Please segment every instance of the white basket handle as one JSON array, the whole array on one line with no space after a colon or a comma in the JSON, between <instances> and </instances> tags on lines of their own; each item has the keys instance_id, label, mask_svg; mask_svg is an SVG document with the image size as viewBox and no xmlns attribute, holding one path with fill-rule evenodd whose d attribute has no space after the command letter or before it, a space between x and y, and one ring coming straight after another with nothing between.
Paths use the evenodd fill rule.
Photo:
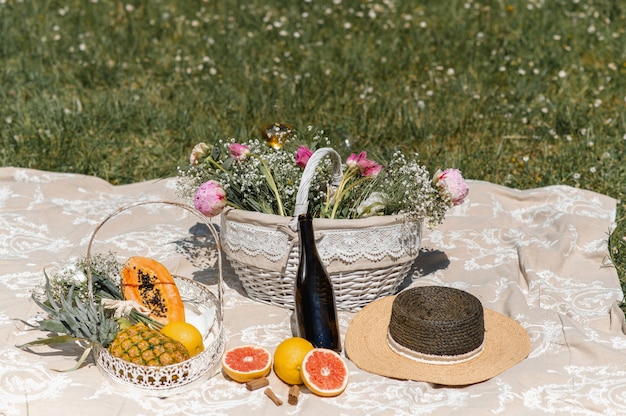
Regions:
<instances>
[{"instance_id":1,"label":"white basket handle","mask_svg":"<svg viewBox=\"0 0 626 416\"><path fill-rule=\"evenodd\" d=\"M301 214L307 213L308 207L308 200L310 185L313 178L316 172L317 167L324 157L330 156L332 164L332 173L331 184L336 187L340 184L343 177L343 168L340 155L333 149L328 147L316 150L310 157L303 172L296 199L296 203L294 211L294 220L289 224L293 230L297 223L297 217Z\"/></svg>"},{"instance_id":2,"label":"white basket handle","mask_svg":"<svg viewBox=\"0 0 626 416\"><path fill-rule=\"evenodd\" d=\"M223 305L224 289L222 265L221 244L218 232L208 218L192 207L182 203L170 201L153 200L151 201L143 201L130 204L119 208L108 215L96 228L92 234L87 247L86 261L87 267L86 267L88 282L88 295L90 300L93 300L93 283L91 257L91 252L93 243L98 232L106 223L118 214L136 207L151 204L159 204L168 205L181 208L192 214L208 227L216 244L218 268L217 296L218 300L217 311L222 318L223 316Z\"/></svg>"}]
</instances>

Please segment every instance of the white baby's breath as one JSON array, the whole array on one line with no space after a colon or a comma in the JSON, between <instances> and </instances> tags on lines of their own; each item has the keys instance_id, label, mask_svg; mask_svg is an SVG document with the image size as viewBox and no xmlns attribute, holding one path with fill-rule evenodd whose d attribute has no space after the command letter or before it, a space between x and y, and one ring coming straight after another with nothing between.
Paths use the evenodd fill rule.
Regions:
<instances>
[{"instance_id":1,"label":"white baby's breath","mask_svg":"<svg viewBox=\"0 0 626 416\"><path fill-rule=\"evenodd\" d=\"M75 296L84 302L88 301L87 257L84 257L68 259L67 262L58 272L50 274L46 272L53 297L57 302L62 298L66 298L70 290L73 290ZM108 279L115 285L119 286L119 274L121 269L121 265L117 260L114 253L110 252L105 254L97 253L91 256L90 260L92 276L99 276ZM45 282L34 289L33 295L42 301L45 300Z\"/></svg>"},{"instance_id":2,"label":"white baby's breath","mask_svg":"<svg viewBox=\"0 0 626 416\"><path fill-rule=\"evenodd\" d=\"M329 159L323 160L317 168L309 190L309 211L313 216L327 218L357 218L366 216L405 213L416 219L423 219L430 225L440 224L452 203L449 193L441 185L437 186L427 168L419 163L418 154L409 156L397 151L386 164L378 161L360 160L356 154L350 156L350 165L344 165L344 180L338 191L330 188L331 169ZM178 192L182 196L191 200L200 185L210 180L219 181L226 193L227 204L240 209L282 215L293 215L297 193L303 171L296 156L299 146L305 145L312 151L318 148L329 146L329 140L323 133L310 128L307 133L313 135L307 140L302 140L295 134L284 142L278 149L258 140L241 143L233 139L221 140L212 145L207 145L207 150L199 162L185 168L179 168ZM384 165L384 169L358 173L357 160L361 162L371 162L370 166ZM233 145L240 149L242 145L250 151L243 155L231 156L230 149Z\"/></svg>"}]
</instances>

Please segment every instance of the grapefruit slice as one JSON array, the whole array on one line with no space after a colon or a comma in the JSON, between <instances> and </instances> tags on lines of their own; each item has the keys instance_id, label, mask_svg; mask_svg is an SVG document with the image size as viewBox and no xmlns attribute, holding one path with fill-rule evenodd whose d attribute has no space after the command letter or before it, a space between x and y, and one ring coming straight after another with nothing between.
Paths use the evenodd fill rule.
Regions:
<instances>
[{"instance_id":1,"label":"grapefruit slice","mask_svg":"<svg viewBox=\"0 0 626 416\"><path fill-rule=\"evenodd\" d=\"M232 348L224 352L222 359L222 368L225 374L229 376L232 380L242 383L268 375L271 369L272 360L270 352L266 349L260 346L250 345L245 345Z\"/></svg>"},{"instance_id":2,"label":"grapefruit slice","mask_svg":"<svg viewBox=\"0 0 626 416\"><path fill-rule=\"evenodd\" d=\"M301 375L304 383L309 390L317 395L327 397L336 396L342 393L347 386L349 375L349 371L346 363L339 354L332 350L321 348L315 348L307 353L304 358L301 367Z\"/></svg>"}]
</instances>

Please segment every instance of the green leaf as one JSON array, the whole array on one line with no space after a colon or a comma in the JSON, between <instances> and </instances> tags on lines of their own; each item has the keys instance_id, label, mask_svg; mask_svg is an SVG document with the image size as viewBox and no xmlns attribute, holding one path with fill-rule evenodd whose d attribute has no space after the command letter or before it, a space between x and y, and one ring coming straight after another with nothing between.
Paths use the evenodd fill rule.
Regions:
<instances>
[{"instance_id":1,"label":"green leaf","mask_svg":"<svg viewBox=\"0 0 626 416\"><path fill-rule=\"evenodd\" d=\"M53 345L65 343L72 342L79 340L79 338L73 337L69 335L60 335L48 338L44 338L29 342L24 344L16 345L17 348L24 349L31 348L29 347L40 345Z\"/></svg>"},{"instance_id":2,"label":"green leaf","mask_svg":"<svg viewBox=\"0 0 626 416\"><path fill-rule=\"evenodd\" d=\"M211 158L216 161L219 160L221 153L221 148L218 146L213 146L212 151Z\"/></svg>"},{"instance_id":3,"label":"green leaf","mask_svg":"<svg viewBox=\"0 0 626 416\"><path fill-rule=\"evenodd\" d=\"M116 299L122 299L122 295L119 289L115 283L109 279L105 277L98 275L92 275L93 283L95 290L94 296L101 297L108 297Z\"/></svg>"},{"instance_id":4,"label":"green leaf","mask_svg":"<svg viewBox=\"0 0 626 416\"><path fill-rule=\"evenodd\" d=\"M91 345L87 348L86 348L74 367L64 370L56 370L54 371L61 372L67 372L76 370L80 368L91 351L93 347Z\"/></svg>"}]
</instances>

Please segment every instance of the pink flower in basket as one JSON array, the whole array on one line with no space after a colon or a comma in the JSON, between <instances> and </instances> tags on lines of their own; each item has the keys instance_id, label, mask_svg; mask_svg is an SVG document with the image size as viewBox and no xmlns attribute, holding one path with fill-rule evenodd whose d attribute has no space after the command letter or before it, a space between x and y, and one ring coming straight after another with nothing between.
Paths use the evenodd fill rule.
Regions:
<instances>
[{"instance_id":1,"label":"pink flower in basket","mask_svg":"<svg viewBox=\"0 0 626 416\"><path fill-rule=\"evenodd\" d=\"M351 167L358 166L359 161L363 159L366 159L366 153L367 152L363 151L358 155L354 153L347 157L346 162L346 166Z\"/></svg>"},{"instance_id":2,"label":"pink flower in basket","mask_svg":"<svg viewBox=\"0 0 626 416\"><path fill-rule=\"evenodd\" d=\"M211 149L211 147L205 143L199 143L194 146L190 155L190 165L194 166L200 163L202 159L206 157L208 153Z\"/></svg>"},{"instance_id":3,"label":"pink flower in basket","mask_svg":"<svg viewBox=\"0 0 626 416\"><path fill-rule=\"evenodd\" d=\"M243 144L237 143L231 143L229 146L230 153L234 160L242 160L246 158L251 152L250 148L247 146Z\"/></svg>"},{"instance_id":4,"label":"pink flower in basket","mask_svg":"<svg viewBox=\"0 0 626 416\"><path fill-rule=\"evenodd\" d=\"M384 167L371 160L367 159L367 155L365 151L363 151L359 154L351 154L346 160L346 165L349 167L353 167L358 166L361 172L361 175L367 177L374 177L378 175Z\"/></svg>"},{"instance_id":5,"label":"pink flower in basket","mask_svg":"<svg viewBox=\"0 0 626 416\"><path fill-rule=\"evenodd\" d=\"M224 204L237 209L281 216L291 215L297 206L302 206L302 201L297 202L300 186L307 184L308 210L316 217L330 219L356 219L373 215L381 216L403 214L417 221L425 220L429 226L436 226L444 220L446 212L454 205L460 205L468 194L468 187L458 169L448 169L439 171L434 175L420 162L418 153L407 154L397 150L383 163L369 159L366 151L360 151L343 157L335 151L329 159L321 159L329 154L330 140L320 132L311 129L313 142L302 142L297 134L290 135L279 147L254 139L242 143L229 138L207 146L200 144L195 148L188 169L179 168L180 177L179 189L182 196L191 200L195 197L199 187L209 180L216 181L225 193L225 202L219 199L221 193L210 187L211 198L202 193L198 195L200 206L211 215ZM303 172L314 162L320 165L311 170L315 174L310 178L303 178ZM315 155L314 147L321 151L319 160Z\"/></svg>"},{"instance_id":6,"label":"pink flower in basket","mask_svg":"<svg viewBox=\"0 0 626 416\"><path fill-rule=\"evenodd\" d=\"M302 145L298 147L298 149L296 153L296 165L302 168L306 167L307 163L308 163L309 159L313 153L307 146Z\"/></svg>"},{"instance_id":7,"label":"pink flower in basket","mask_svg":"<svg viewBox=\"0 0 626 416\"><path fill-rule=\"evenodd\" d=\"M439 170L436 171L434 177L434 182L437 186L446 190L450 197L451 202L455 205L460 205L468 194L469 190L468 186L463 177L460 170L452 168L450 168L443 171Z\"/></svg>"},{"instance_id":8,"label":"pink flower in basket","mask_svg":"<svg viewBox=\"0 0 626 416\"><path fill-rule=\"evenodd\" d=\"M227 203L225 191L217 181L209 180L201 185L196 192L194 199L194 205L197 210L209 217L213 217L221 213Z\"/></svg>"}]
</instances>

